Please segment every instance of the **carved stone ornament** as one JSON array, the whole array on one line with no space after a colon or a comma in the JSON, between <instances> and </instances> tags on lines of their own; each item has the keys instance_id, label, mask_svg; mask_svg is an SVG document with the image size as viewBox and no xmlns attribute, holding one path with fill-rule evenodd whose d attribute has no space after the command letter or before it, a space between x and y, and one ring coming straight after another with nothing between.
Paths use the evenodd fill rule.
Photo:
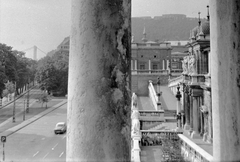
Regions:
<instances>
[{"instance_id":1,"label":"carved stone ornament","mask_svg":"<svg viewBox=\"0 0 240 162\"><path fill-rule=\"evenodd\" d=\"M208 114L208 110L207 106L203 105L200 107L201 112L205 114Z\"/></svg>"},{"instance_id":2,"label":"carved stone ornament","mask_svg":"<svg viewBox=\"0 0 240 162\"><path fill-rule=\"evenodd\" d=\"M196 71L196 59L195 55L191 55L189 59L189 73L192 74L197 74Z\"/></svg>"},{"instance_id":3,"label":"carved stone ornament","mask_svg":"<svg viewBox=\"0 0 240 162\"><path fill-rule=\"evenodd\" d=\"M133 119L132 122L132 135L140 135L140 124L139 120L135 119Z\"/></svg>"},{"instance_id":4,"label":"carved stone ornament","mask_svg":"<svg viewBox=\"0 0 240 162\"><path fill-rule=\"evenodd\" d=\"M185 56L182 62L182 66L183 70L182 74L188 74L189 70L188 69L188 56Z\"/></svg>"},{"instance_id":5,"label":"carved stone ornament","mask_svg":"<svg viewBox=\"0 0 240 162\"><path fill-rule=\"evenodd\" d=\"M131 119L139 119L139 117L140 115L138 110L132 110L131 117Z\"/></svg>"},{"instance_id":6,"label":"carved stone ornament","mask_svg":"<svg viewBox=\"0 0 240 162\"><path fill-rule=\"evenodd\" d=\"M139 109L137 107L137 95L134 93L133 92L132 99L132 108L130 109L135 110Z\"/></svg>"}]
</instances>

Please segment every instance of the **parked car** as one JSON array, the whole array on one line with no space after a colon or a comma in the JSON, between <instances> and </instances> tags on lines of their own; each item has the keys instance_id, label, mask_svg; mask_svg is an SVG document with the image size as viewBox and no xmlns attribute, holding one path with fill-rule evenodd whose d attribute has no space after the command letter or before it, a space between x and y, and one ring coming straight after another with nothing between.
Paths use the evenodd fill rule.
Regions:
<instances>
[{"instance_id":1,"label":"parked car","mask_svg":"<svg viewBox=\"0 0 240 162\"><path fill-rule=\"evenodd\" d=\"M67 128L67 126L65 122L58 122L55 127L54 129L54 133L57 134L62 134L66 132Z\"/></svg>"}]
</instances>

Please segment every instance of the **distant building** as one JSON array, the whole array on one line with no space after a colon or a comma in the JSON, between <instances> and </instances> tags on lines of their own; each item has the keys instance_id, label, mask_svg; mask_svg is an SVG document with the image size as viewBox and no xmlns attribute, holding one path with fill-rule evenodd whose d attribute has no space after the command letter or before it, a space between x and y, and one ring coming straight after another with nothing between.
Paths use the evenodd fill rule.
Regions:
<instances>
[{"instance_id":1,"label":"distant building","mask_svg":"<svg viewBox=\"0 0 240 162\"><path fill-rule=\"evenodd\" d=\"M188 54L188 48L186 46L188 42L189 41L166 41L170 43L171 43L172 50L171 53L171 73L174 74L178 74L183 72L182 65L183 57L187 56Z\"/></svg>"},{"instance_id":2,"label":"distant building","mask_svg":"<svg viewBox=\"0 0 240 162\"><path fill-rule=\"evenodd\" d=\"M62 53L69 53L70 38L69 36L65 38L64 39L59 45L58 44L57 51L60 51Z\"/></svg>"},{"instance_id":3,"label":"distant building","mask_svg":"<svg viewBox=\"0 0 240 162\"><path fill-rule=\"evenodd\" d=\"M188 55L184 57L182 65L183 69L182 77L177 78L180 80L173 80L169 82L169 86L175 94L176 92L176 85L180 83L182 87L182 101L184 117L184 129L189 132L192 138L201 137L205 141L211 144L213 140L212 113L212 106L211 83L211 79L210 66L211 62L210 57L210 30L209 15L207 21L202 23L199 18L199 23L196 27L191 30L190 35L190 40L186 46L188 49Z\"/></svg>"}]
</instances>

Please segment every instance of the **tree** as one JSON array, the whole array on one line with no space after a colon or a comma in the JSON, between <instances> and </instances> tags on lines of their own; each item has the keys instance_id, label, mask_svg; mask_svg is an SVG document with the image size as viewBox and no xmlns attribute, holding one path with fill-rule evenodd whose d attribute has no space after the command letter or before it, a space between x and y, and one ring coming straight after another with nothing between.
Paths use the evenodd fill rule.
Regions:
<instances>
[{"instance_id":1,"label":"tree","mask_svg":"<svg viewBox=\"0 0 240 162\"><path fill-rule=\"evenodd\" d=\"M0 42L0 96L2 100L2 95L3 91L5 88L5 84L9 79L10 81L16 79L16 59L12 53L12 47L5 45L7 44L1 44ZM2 103L2 101L0 101L0 106Z\"/></svg>"},{"instance_id":2,"label":"tree","mask_svg":"<svg viewBox=\"0 0 240 162\"><path fill-rule=\"evenodd\" d=\"M46 103L46 107L47 109L47 104L51 99L51 98L47 93L43 93L40 97L39 100L42 104L42 108L43 106L43 104Z\"/></svg>"},{"instance_id":3,"label":"tree","mask_svg":"<svg viewBox=\"0 0 240 162\"><path fill-rule=\"evenodd\" d=\"M26 58L24 53L20 51L15 51L17 50L13 51L14 54L17 59L17 65L16 63L17 72L16 70L17 75L16 79L17 83L17 89L21 88L20 89L20 94L23 90L23 87L26 87L26 83L27 84L34 81L35 76L36 72L36 61L32 60L33 59Z\"/></svg>"},{"instance_id":4,"label":"tree","mask_svg":"<svg viewBox=\"0 0 240 162\"><path fill-rule=\"evenodd\" d=\"M56 91L62 94L66 94L67 93L68 79L68 60L69 56L68 53L65 53L55 52L51 58L51 56L47 56L38 61L38 65L37 69L36 78L40 86L43 90L47 90L49 92Z\"/></svg>"}]
</instances>

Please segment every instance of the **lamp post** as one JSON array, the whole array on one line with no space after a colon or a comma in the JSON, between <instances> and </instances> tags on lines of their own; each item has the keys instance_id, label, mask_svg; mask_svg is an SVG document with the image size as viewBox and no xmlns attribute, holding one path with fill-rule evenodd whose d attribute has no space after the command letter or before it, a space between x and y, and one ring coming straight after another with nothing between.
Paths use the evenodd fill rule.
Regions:
<instances>
[{"instance_id":1,"label":"lamp post","mask_svg":"<svg viewBox=\"0 0 240 162\"><path fill-rule=\"evenodd\" d=\"M178 84L177 88L177 92L176 96L177 100L177 127L180 128L181 128L181 105L180 100L182 96L179 90L180 88L180 84Z\"/></svg>"},{"instance_id":2,"label":"lamp post","mask_svg":"<svg viewBox=\"0 0 240 162\"><path fill-rule=\"evenodd\" d=\"M26 109L26 113L29 113L29 82L28 80L27 87L27 98Z\"/></svg>"},{"instance_id":3,"label":"lamp post","mask_svg":"<svg viewBox=\"0 0 240 162\"><path fill-rule=\"evenodd\" d=\"M16 82L15 80L15 85L14 90L15 88L14 96L13 109L13 118L12 122L15 122L15 109L16 103L15 98L16 100Z\"/></svg>"},{"instance_id":4,"label":"lamp post","mask_svg":"<svg viewBox=\"0 0 240 162\"><path fill-rule=\"evenodd\" d=\"M25 111L26 113L25 108L25 100L24 98L24 103L23 110L24 108L23 113L23 122L25 119Z\"/></svg>"},{"instance_id":5,"label":"lamp post","mask_svg":"<svg viewBox=\"0 0 240 162\"><path fill-rule=\"evenodd\" d=\"M158 77L157 86L157 92L158 100L157 104L158 110L161 110L162 109L161 104L160 97L162 93L160 90L160 77Z\"/></svg>"}]
</instances>

